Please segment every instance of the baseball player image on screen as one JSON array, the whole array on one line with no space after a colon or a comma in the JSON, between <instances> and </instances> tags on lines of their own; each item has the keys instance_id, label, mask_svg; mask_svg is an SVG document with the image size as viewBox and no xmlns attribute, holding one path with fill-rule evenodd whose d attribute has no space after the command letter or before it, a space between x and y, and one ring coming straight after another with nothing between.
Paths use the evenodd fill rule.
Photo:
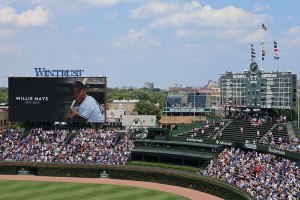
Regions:
<instances>
[{"instance_id":1,"label":"baseball player image on screen","mask_svg":"<svg viewBox=\"0 0 300 200\"><path fill-rule=\"evenodd\" d=\"M104 116L101 111L98 102L91 96L87 95L86 91L86 87L84 83L80 81L74 81L72 84L72 92L74 99L73 103L65 114L64 118L65 122L70 120L76 122L95 122L97 123L104 122ZM77 107L73 107L75 102L74 101L80 106Z\"/></svg>"}]
</instances>

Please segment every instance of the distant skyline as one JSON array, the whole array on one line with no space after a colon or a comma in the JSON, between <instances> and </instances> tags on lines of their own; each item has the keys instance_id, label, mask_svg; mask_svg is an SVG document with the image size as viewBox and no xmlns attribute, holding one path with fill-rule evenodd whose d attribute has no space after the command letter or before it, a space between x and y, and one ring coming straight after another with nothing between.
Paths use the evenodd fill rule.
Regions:
<instances>
[{"instance_id":1,"label":"distant skyline","mask_svg":"<svg viewBox=\"0 0 300 200\"><path fill-rule=\"evenodd\" d=\"M85 69L83 76L92 76L103 75L108 76L108 87L115 87L132 86L138 88L143 87L145 82L153 82L155 88L166 88L176 83L186 86L202 86L210 80L216 81L221 73L228 71L238 73L247 69L250 64L250 42L254 45L256 61L261 66L259 41L265 40L264 48L266 53L262 68L266 71L288 71L300 75L298 60L300 49L300 15L298 10L300 2L296 0L281 1L263 0L221 0L197 0L164 0L159 1L139 0L0 0L0 64L1 68L0 87L7 87L7 80L10 75L17 76L35 76L35 68L39 67L50 69ZM277 41L279 60L274 60L274 41ZM262 28L262 23L267 27L266 32Z\"/></svg>"}]
</instances>

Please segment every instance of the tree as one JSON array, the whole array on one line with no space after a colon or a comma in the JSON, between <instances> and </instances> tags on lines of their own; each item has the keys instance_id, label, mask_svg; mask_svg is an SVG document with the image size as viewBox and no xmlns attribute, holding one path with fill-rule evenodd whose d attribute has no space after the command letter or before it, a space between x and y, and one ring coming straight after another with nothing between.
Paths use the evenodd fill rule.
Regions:
<instances>
[{"instance_id":1,"label":"tree","mask_svg":"<svg viewBox=\"0 0 300 200\"><path fill-rule=\"evenodd\" d=\"M156 115L159 120L161 115L161 110L152 103L148 101L142 100L140 100L136 105L134 110L140 115Z\"/></svg>"},{"instance_id":2,"label":"tree","mask_svg":"<svg viewBox=\"0 0 300 200\"><path fill-rule=\"evenodd\" d=\"M8 89L6 88L0 88L0 103L7 103L8 101Z\"/></svg>"}]
</instances>

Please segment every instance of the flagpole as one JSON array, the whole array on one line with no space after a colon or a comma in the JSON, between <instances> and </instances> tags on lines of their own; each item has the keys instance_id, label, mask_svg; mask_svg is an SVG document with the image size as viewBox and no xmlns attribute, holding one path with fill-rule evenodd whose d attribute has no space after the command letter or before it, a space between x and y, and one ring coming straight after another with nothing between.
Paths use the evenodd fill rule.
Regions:
<instances>
[{"instance_id":1,"label":"flagpole","mask_svg":"<svg viewBox=\"0 0 300 200\"><path fill-rule=\"evenodd\" d=\"M263 30L261 42L261 70L263 70L263 61L264 57L262 56L265 56L265 52L262 51L264 51L263 46L264 48L264 32L268 31L267 30L266 26L262 23L262 30Z\"/></svg>"}]
</instances>

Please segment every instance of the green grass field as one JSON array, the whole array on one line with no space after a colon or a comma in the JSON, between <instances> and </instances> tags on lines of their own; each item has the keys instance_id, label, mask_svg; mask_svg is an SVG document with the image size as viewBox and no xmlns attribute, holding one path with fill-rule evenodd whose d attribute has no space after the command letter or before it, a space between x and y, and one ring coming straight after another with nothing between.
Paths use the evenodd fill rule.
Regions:
<instances>
[{"instance_id":1,"label":"green grass field","mask_svg":"<svg viewBox=\"0 0 300 200\"><path fill-rule=\"evenodd\" d=\"M16 181L8 181L0 180L0 200L18 200L16 199L25 200L69 200L67 199L76 200L81 200L85 199L90 200L126 200L188 200L188 198L164 192L153 190L133 187L112 185L91 184L83 183L70 183L58 182Z\"/></svg>"}]
</instances>

